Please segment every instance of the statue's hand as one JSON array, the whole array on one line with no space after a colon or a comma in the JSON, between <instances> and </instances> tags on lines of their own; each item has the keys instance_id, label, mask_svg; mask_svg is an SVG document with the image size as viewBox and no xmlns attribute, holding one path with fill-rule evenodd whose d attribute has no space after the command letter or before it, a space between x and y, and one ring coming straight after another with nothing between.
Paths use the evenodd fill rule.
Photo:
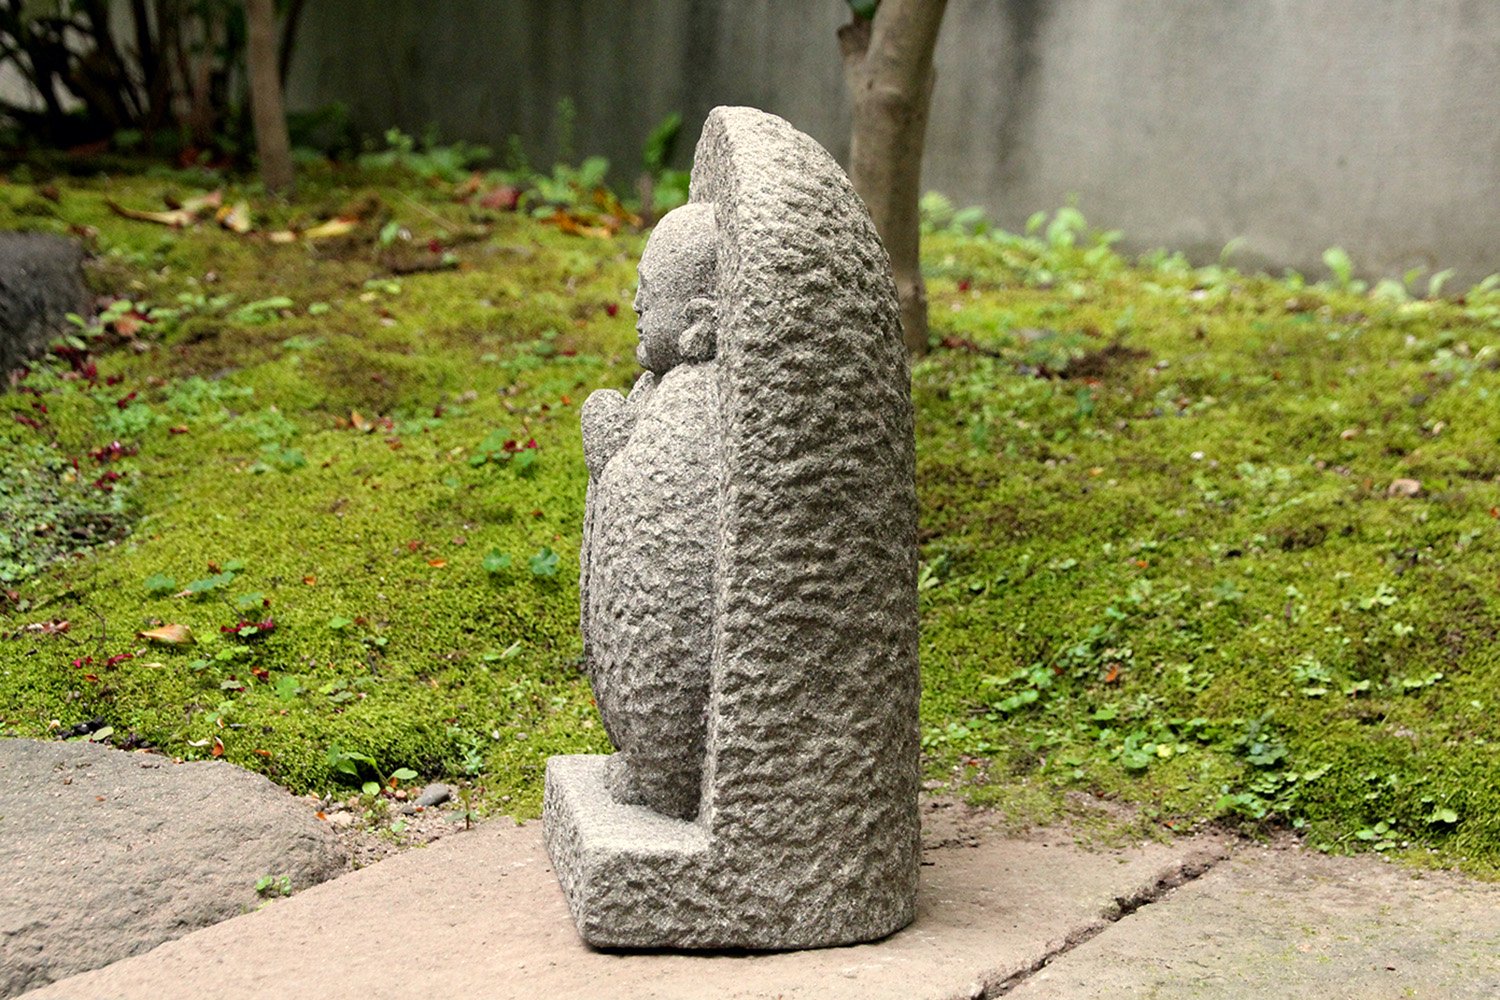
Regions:
<instances>
[{"instance_id":1,"label":"statue's hand","mask_svg":"<svg viewBox=\"0 0 1500 1000\"><path fill-rule=\"evenodd\" d=\"M590 394L582 408L581 421L585 462L591 478L598 478L611 458L623 447L633 431L640 414L656 388L656 378L648 372L640 376L627 398L614 389L597 390Z\"/></svg>"},{"instance_id":2,"label":"statue's hand","mask_svg":"<svg viewBox=\"0 0 1500 1000\"><path fill-rule=\"evenodd\" d=\"M591 479L600 476L609 460L626 442L634 422L627 413L625 396L613 389L601 389L591 392L582 409L581 424L585 462Z\"/></svg>"}]
</instances>

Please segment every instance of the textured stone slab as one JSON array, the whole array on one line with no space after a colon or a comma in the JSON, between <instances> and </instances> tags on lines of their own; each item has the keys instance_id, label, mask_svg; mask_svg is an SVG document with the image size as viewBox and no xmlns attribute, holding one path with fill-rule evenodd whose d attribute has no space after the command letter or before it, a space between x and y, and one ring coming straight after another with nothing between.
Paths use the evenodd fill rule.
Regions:
<instances>
[{"instance_id":1,"label":"textured stone slab","mask_svg":"<svg viewBox=\"0 0 1500 1000\"><path fill-rule=\"evenodd\" d=\"M28 995L27 1000L178 1000L316 997L320 1000L362 1000L409 995L550 998L697 1000L704 997L821 1000L949 1000L973 996L984 983L999 982L1108 923L1124 900L1150 895L1222 852L1218 842L1186 841L1095 853L1073 846L1069 838L1002 840L972 829L957 830L940 815L928 828L917 920L883 941L848 947L771 954L596 952L580 940L543 847L540 823L517 828L502 819L377 864L122 962Z\"/></svg>"},{"instance_id":2,"label":"textured stone slab","mask_svg":"<svg viewBox=\"0 0 1500 1000\"><path fill-rule=\"evenodd\" d=\"M1332 858L1299 851L1248 850L1148 907L1142 908L1058 959L1007 995L1017 1000L1084 1000L1148 996L1160 1000L1241 1000L1248 997L1304 998L1308 1000L1368 1000L1386 997L1425 1000L1492 1000L1500 995L1500 885L1486 885L1440 873L1414 873L1373 858Z\"/></svg>"},{"instance_id":3,"label":"textured stone slab","mask_svg":"<svg viewBox=\"0 0 1500 1000\"><path fill-rule=\"evenodd\" d=\"M0 997L130 956L261 905L254 883L263 876L286 876L297 890L342 872L345 859L334 835L301 803L265 778L218 761L175 764L160 755L124 752L93 744L0 740Z\"/></svg>"}]
</instances>

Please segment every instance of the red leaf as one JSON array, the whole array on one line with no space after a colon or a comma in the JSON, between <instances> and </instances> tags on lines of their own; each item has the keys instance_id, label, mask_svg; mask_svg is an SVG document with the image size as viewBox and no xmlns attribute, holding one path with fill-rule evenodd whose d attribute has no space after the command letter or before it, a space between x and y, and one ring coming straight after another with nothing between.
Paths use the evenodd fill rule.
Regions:
<instances>
[{"instance_id":1,"label":"red leaf","mask_svg":"<svg viewBox=\"0 0 1500 1000\"><path fill-rule=\"evenodd\" d=\"M510 211L516 209L521 191L512 185L502 185L488 191L480 198L479 203L481 207L499 211Z\"/></svg>"}]
</instances>

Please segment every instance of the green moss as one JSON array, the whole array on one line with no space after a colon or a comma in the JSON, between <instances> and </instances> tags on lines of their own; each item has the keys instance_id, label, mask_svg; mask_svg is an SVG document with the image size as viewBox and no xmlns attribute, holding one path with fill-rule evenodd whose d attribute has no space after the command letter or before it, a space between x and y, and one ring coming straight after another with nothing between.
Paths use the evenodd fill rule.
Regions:
<instances>
[{"instance_id":1,"label":"green moss","mask_svg":"<svg viewBox=\"0 0 1500 1000\"><path fill-rule=\"evenodd\" d=\"M1490 874L1500 869L1500 653L1500 519L1497 298L1400 303L1157 258L1134 266L1089 240L936 235L925 251L939 348L915 366L923 569L923 741L930 772L1022 823L1082 816L1070 792L1125 803L1138 829L1184 829L1211 820L1291 824L1332 851L1377 847ZM49 407L40 433L0 413L6 468L50 469L52 494L5 502L12 521L75 495L134 523L133 533L22 581L0 647L0 702L11 730L36 737L95 717L185 758L222 753L299 791L340 783L330 748L371 756L375 769L474 778L508 812L535 814L546 755L607 748L578 665L576 562L584 483L576 413L588 390L632 378L630 296L639 237L575 238L521 217L473 212L440 187L414 184L369 195L314 173L301 208L255 203L270 225L312 221L364 199L370 221L339 242L275 244L202 225L180 232L115 217L103 202L153 206L164 182L143 178L69 182L53 214L23 216L30 227L94 226L103 252L93 280L144 305L177 308L140 334L145 349L103 351L98 385L41 370L29 380L43 396L0 396L0 410L26 414L34 397ZM392 276L375 234L390 219L455 249L456 269ZM146 592L147 579L170 576L178 590L240 561L232 582L197 599ZM192 626L197 645L160 648L133 636L165 622ZM538 445L530 468L480 445L495 435ZM30 189L0 186L0 224L29 212ZM116 438L140 451L102 466L87 454ZM533 576L528 558L545 548L560 554L556 576ZM242 638L219 630L271 617L275 630ZM1394 478L1420 480L1419 496L1387 496ZM108 495L90 485L106 467L124 474ZM509 569L485 571L489 551L511 555ZM24 627L66 619L64 635ZM247 309L277 295L291 306Z\"/></svg>"}]
</instances>

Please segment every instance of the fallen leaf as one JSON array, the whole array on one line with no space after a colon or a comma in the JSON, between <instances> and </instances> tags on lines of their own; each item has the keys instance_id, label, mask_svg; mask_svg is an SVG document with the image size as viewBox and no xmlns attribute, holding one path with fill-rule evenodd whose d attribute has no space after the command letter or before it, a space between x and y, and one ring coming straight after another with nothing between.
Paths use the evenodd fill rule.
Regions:
<instances>
[{"instance_id":1,"label":"fallen leaf","mask_svg":"<svg viewBox=\"0 0 1500 1000\"><path fill-rule=\"evenodd\" d=\"M45 622L32 623L25 626L23 631L37 632L44 635L53 635L66 633L71 627L69 620L53 620Z\"/></svg>"},{"instance_id":2,"label":"fallen leaf","mask_svg":"<svg viewBox=\"0 0 1500 1000\"><path fill-rule=\"evenodd\" d=\"M172 200L168 198L167 203L170 208L179 209L197 215L203 215L222 206L223 196L222 191L215 191L185 199L175 205Z\"/></svg>"},{"instance_id":3,"label":"fallen leaf","mask_svg":"<svg viewBox=\"0 0 1500 1000\"><path fill-rule=\"evenodd\" d=\"M552 216L541 221L558 226L559 231L572 235L591 237L601 239L610 239L613 235L613 231L603 226L588 225L584 220L559 208Z\"/></svg>"},{"instance_id":4,"label":"fallen leaf","mask_svg":"<svg viewBox=\"0 0 1500 1000\"><path fill-rule=\"evenodd\" d=\"M272 755L270 751L263 749L254 749L252 752L257 755L268 758Z\"/></svg>"},{"instance_id":5,"label":"fallen leaf","mask_svg":"<svg viewBox=\"0 0 1500 1000\"><path fill-rule=\"evenodd\" d=\"M479 200L480 206L492 210L511 211L517 208L521 191L512 185L501 185L485 193Z\"/></svg>"},{"instance_id":6,"label":"fallen leaf","mask_svg":"<svg viewBox=\"0 0 1500 1000\"><path fill-rule=\"evenodd\" d=\"M137 311L133 311L120 316L111 322L111 328L122 337L133 338L142 326L146 325L150 322L144 315Z\"/></svg>"},{"instance_id":7,"label":"fallen leaf","mask_svg":"<svg viewBox=\"0 0 1500 1000\"><path fill-rule=\"evenodd\" d=\"M345 217L338 217L308 229L301 234L308 239L316 239L334 237L346 235L355 229L358 224L358 220Z\"/></svg>"},{"instance_id":8,"label":"fallen leaf","mask_svg":"<svg viewBox=\"0 0 1500 1000\"><path fill-rule=\"evenodd\" d=\"M1121 672L1121 668L1119 663L1110 663L1108 671L1104 679L1104 683L1110 684L1115 683L1119 680Z\"/></svg>"},{"instance_id":9,"label":"fallen leaf","mask_svg":"<svg viewBox=\"0 0 1500 1000\"><path fill-rule=\"evenodd\" d=\"M190 627L180 624L169 624L157 628L138 632L137 637L153 642L169 645L182 645L194 643L194 639Z\"/></svg>"},{"instance_id":10,"label":"fallen leaf","mask_svg":"<svg viewBox=\"0 0 1500 1000\"><path fill-rule=\"evenodd\" d=\"M278 230L268 234L269 241L274 244L288 244L296 242L298 238L297 234L290 230Z\"/></svg>"},{"instance_id":11,"label":"fallen leaf","mask_svg":"<svg viewBox=\"0 0 1500 1000\"><path fill-rule=\"evenodd\" d=\"M457 200L464 200L476 193L483 184L483 175L476 170L460 185L456 185L454 193Z\"/></svg>"},{"instance_id":12,"label":"fallen leaf","mask_svg":"<svg viewBox=\"0 0 1500 1000\"><path fill-rule=\"evenodd\" d=\"M1420 494L1422 488L1419 480L1407 478L1397 478L1391 482L1386 492L1387 497L1414 497Z\"/></svg>"},{"instance_id":13,"label":"fallen leaf","mask_svg":"<svg viewBox=\"0 0 1500 1000\"><path fill-rule=\"evenodd\" d=\"M213 757L217 758L223 756L224 752L224 746L220 738L215 737L210 752Z\"/></svg>"},{"instance_id":14,"label":"fallen leaf","mask_svg":"<svg viewBox=\"0 0 1500 1000\"><path fill-rule=\"evenodd\" d=\"M447 566L447 560L443 559L432 559L428 561L428 565L435 568L441 568Z\"/></svg>"},{"instance_id":15,"label":"fallen leaf","mask_svg":"<svg viewBox=\"0 0 1500 1000\"><path fill-rule=\"evenodd\" d=\"M146 211L127 208L106 198L106 205L118 215L133 220L151 222L178 228L192 224L197 219L193 213L184 209L177 209L161 212Z\"/></svg>"},{"instance_id":16,"label":"fallen leaf","mask_svg":"<svg viewBox=\"0 0 1500 1000\"><path fill-rule=\"evenodd\" d=\"M317 582L317 577L314 575L305 575L302 581L306 586L314 586Z\"/></svg>"},{"instance_id":17,"label":"fallen leaf","mask_svg":"<svg viewBox=\"0 0 1500 1000\"><path fill-rule=\"evenodd\" d=\"M220 226L238 234L244 234L250 232L252 228L252 220L248 203L242 201L232 206L224 206L217 211L215 217Z\"/></svg>"},{"instance_id":18,"label":"fallen leaf","mask_svg":"<svg viewBox=\"0 0 1500 1000\"><path fill-rule=\"evenodd\" d=\"M373 430L374 425L360 414L358 411L351 411L349 420L350 424L353 428L362 432L368 432Z\"/></svg>"}]
</instances>

